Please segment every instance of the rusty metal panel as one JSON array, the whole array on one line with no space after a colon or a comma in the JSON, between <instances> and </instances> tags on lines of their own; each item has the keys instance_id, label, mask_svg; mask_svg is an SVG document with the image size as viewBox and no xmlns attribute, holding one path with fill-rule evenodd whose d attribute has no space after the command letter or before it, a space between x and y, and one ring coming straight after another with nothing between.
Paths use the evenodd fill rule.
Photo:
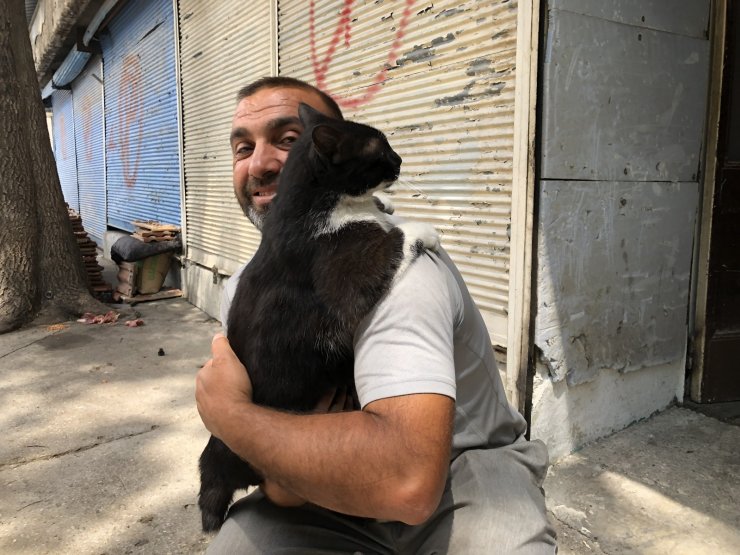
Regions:
<instances>
[{"instance_id":1,"label":"rusty metal panel","mask_svg":"<svg viewBox=\"0 0 740 555\"><path fill-rule=\"evenodd\" d=\"M107 224L128 231L133 231L132 220L154 220L179 225L181 211L176 78L174 48L174 24L172 3L168 0L145 1L129 0L107 26L107 32L101 35L104 69L104 91L106 136Z\"/></svg>"},{"instance_id":2,"label":"rusty metal panel","mask_svg":"<svg viewBox=\"0 0 740 555\"><path fill-rule=\"evenodd\" d=\"M72 84L75 113L75 136L80 207L80 213L85 229L98 245L102 247L106 226L106 203L105 180L103 95L102 65L100 56L94 56L88 66Z\"/></svg>"},{"instance_id":3,"label":"rusty metal panel","mask_svg":"<svg viewBox=\"0 0 740 555\"><path fill-rule=\"evenodd\" d=\"M687 320L692 249L699 194L698 183L546 181L540 183L540 207L538 227L537 315L535 325L535 341L554 381L566 379L570 386L593 379L602 368L628 371L679 360L686 354Z\"/></svg>"},{"instance_id":4,"label":"rusty metal panel","mask_svg":"<svg viewBox=\"0 0 740 555\"><path fill-rule=\"evenodd\" d=\"M382 128L404 161L399 181L390 192L398 214L434 224L442 235L443 245L454 259L484 315L494 342L506 346L514 116L517 1L453 1L419 2L407 1L363 2L279 0L279 72L313 82L336 97L348 117Z\"/></svg>"},{"instance_id":5,"label":"rusty metal panel","mask_svg":"<svg viewBox=\"0 0 740 555\"><path fill-rule=\"evenodd\" d=\"M605 1L583 0L549 0L548 8L552 10L565 10L584 15L640 27L700 38L707 38L709 22L709 0L681 0L680 5L674 0L613 0Z\"/></svg>"},{"instance_id":6,"label":"rusty metal panel","mask_svg":"<svg viewBox=\"0 0 740 555\"><path fill-rule=\"evenodd\" d=\"M709 47L708 40L618 23L564 11L551 11L543 70L542 178L548 179L648 181L697 181L706 109Z\"/></svg>"},{"instance_id":7,"label":"rusty metal panel","mask_svg":"<svg viewBox=\"0 0 740 555\"><path fill-rule=\"evenodd\" d=\"M74 121L74 108L72 92L67 90L55 90L52 94L52 107L53 113L52 120L54 151L57 169L65 201L70 207L79 212L79 199L77 174Z\"/></svg>"},{"instance_id":8,"label":"rusty metal panel","mask_svg":"<svg viewBox=\"0 0 740 555\"><path fill-rule=\"evenodd\" d=\"M270 34L270 1L251 2L249 11L244 12L243 3L237 0L209 3L198 0L180 0L178 4L180 39L185 195L189 258L208 267L217 266L230 274L254 253L260 241L259 233L242 213L233 193L231 172L232 158L229 142L229 136L238 90L255 79L270 74L271 45Z\"/></svg>"}]
</instances>

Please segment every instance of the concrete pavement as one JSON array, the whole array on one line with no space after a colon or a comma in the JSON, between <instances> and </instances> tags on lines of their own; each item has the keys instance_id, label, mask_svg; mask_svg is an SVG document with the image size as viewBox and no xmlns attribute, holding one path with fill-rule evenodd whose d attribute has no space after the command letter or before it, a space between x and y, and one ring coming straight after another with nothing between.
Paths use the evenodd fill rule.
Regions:
<instances>
[{"instance_id":1,"label":"concrete pavement","mask_svg":"<svg viewBox=\"0 0 740 555\"><path fill-rule=\"evenodd\" d=\"M134 329L123 326L124 315L116 325L88 325L72 322L55 328L33 327L0 336L0 422L5 434L0 449L0 554L53 554L202 553L209 540L200 530L196 499L198 486L197 459L207 439L193 403L193 377L208 356L211 337L221 326L181 298L142 304L134 307L146 325ZM740 428L683 408L673 408L581 450L553 465L546 483L549 506L560 535L560 554L684 553L740 554Z\"/></svg>"},{"instance_id":2,"label":"concrete pavement","mask_svg":"<svg viewBox=\"0 0 740 555\"><path fill-rule=\"evenodd\" d=\"M0 553L108 553L202 553L206 539L200 531L196 498L198 485L197 459L208 437L198 417L193 398L193 376L209 355L210 339L221 325L182 299L137 305L144 327L126 328L121 320L115 325L88 325L73 322L56 331L35 327L0 336L0 423L5 432L0 451Z\"/></svg>"}]
</instances>

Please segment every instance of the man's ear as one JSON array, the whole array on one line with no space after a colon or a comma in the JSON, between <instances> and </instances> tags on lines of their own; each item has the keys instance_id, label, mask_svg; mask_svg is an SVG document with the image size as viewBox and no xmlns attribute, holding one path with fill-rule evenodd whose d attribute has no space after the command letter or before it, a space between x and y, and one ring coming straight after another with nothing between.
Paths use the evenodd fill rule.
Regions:
<instances>
[{"instance_id":1,"label":"man's ear","mask_svg":"<svg viewBox=\"0 0 740 555\"><path fill-rule=\"evenodd\" d=\"M298 109L299 120L300 119L305 128L318 124L322 119L326 117L320 112L316 110L306 103L300 102Z\"/></svg>"},{"instance_id":2,"label":"man's ear","mask_svg":"<svg viewBox=\"0 0 740 555\"><path fill-rule=\"evenodd\" d=\"M324 124L318 124L312 130L312 142L315 149L323 158L336 164L340 162L339 149L341 138L341 133L332 126Z\"/></svg>"}]
</instances>

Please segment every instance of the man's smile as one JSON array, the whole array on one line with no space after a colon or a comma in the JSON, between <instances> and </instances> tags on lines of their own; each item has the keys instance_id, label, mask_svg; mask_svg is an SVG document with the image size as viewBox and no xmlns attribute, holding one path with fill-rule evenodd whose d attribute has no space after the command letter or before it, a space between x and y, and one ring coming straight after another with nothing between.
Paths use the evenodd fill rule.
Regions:
<instances>
[{"instance_id":1,"label":"man's smile","mask_svg":"<svg viewBox=\"0 0 740 555\"><path fill-rule=\"evenodd\" d=\"M273 199L276 193L277 187L276 185L271 185L271 186L255 188L252 192L252 201L255 206L263 206L270 203Z\"/></svg>"}]
</instances>

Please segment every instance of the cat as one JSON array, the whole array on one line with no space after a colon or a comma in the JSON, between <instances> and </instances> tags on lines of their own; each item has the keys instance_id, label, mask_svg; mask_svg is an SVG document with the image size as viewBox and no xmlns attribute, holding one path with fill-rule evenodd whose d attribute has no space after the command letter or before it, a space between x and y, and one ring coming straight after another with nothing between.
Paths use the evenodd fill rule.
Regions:
<instances>
[{"instance_id":1,"label":"cat","mask_svg":"<svg viewBox=\"0 0 740 555\"><path fill-rule=\"evenodd\" d=\"M253 387L254 403L292 412L311 412L326 393L339 387L353 392L353 335L360 321L369 313L408 266L428 248L437 249L439 238L433 226L412 221L393 226L386 207L373 193L390 186L398 177L402 161L379 130L359 123L330 118L302 103L298 113L305 130L293 145L279 178L278 192L263 223L262 240L256 254L243 271L228 316L227 336L233 350L248 370ZM212 435L200 458L201 485L199 499L204 531L220 529L235 490L262 483L262 476Z\"/></svg>"}]
</instances>

